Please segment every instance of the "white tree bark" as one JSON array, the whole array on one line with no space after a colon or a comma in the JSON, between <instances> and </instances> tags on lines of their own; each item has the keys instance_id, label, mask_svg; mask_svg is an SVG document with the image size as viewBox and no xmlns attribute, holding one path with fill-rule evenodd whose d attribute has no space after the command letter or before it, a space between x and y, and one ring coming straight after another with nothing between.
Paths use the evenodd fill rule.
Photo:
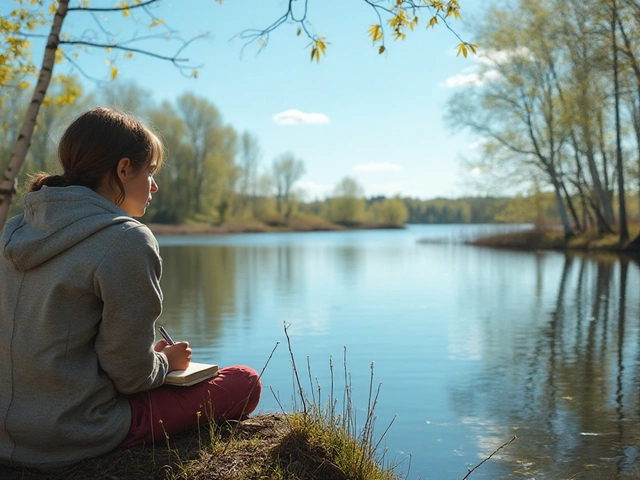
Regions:
<instances>
[{"instance_id":1,"label":"white tree bark","mask_svg":"<svg viewBox=\"0 0 640 480\"><path fill-rule=\"evenodd\" d=\"M7 168L4 173L0 182L0 230L4 228L9 212L11 202L16 193L18 175L26 157L34 131L38 114L51 81L53 69L55 62L55 54L59 45L62 25L67 13L69 0L60 0L58 6L47 42L43 61L36 86L18 137Z\"/></svg>"}]
</instances>

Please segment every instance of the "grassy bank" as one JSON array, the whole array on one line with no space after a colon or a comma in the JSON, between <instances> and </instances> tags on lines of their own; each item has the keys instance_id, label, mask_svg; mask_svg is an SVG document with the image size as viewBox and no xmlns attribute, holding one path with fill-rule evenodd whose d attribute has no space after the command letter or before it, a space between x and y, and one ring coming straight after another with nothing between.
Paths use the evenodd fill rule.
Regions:
<instances>
[{"instance_id":1,"label":"grassy bank","mask_svg":"<svg viewBox=\"0 0 640 480\"><path fill-rule=\"evenodd\" d=\"M320 402L322 391L316 380L315 388L308 356L307 370L311 387L308 395L303 389L286 324L284 329L291 360L292 374L296 388L294 407L287 414L277 398L282 413L258 415L241 421L218 425L213 422L204 423L195 431L171 438L167 437L165 444L145 445L127 449L118 449L98 458L85 461L63 473L44 475L22 469L13 469L0 465L0 480L73 480L77 479L120 480L156 479L161 480L246 480L397 480L404 477L397 471L399 464L388 465L379 447L393 420L379 438L374 438L375 411L381 386L374 390L372 363L368 403L363 426L357 430L356 409L352 402L351 374L346 369L346 347L343 360L345 385L342 391L342 408L338 408L337 390L334 385L333 364L330 359L331 382L329 400L325 403ZM263 369L264 373L278 345L278 341Z\"/></svg>"},{"instance_id":2,"label":"grassy bank","mask_svg":"<svg viewBox=\"0 0 640 480\"><path fill-rule=\"evenodd\" d=\"M199 431L168 439L165 444L153 446L149 445L114 451L104 456L84 462L64 473L45 475L0 466L0 477L4 480L70 480L74 479L121 480L160 479L164 480L185 479L210 480L278 479L339 480L355 479L370 480L390 480L400 478L389 469L383 469L361 449L357 441L340 430L331 429L315 414L296 413L289 415L260 415L232 425L203 427Z\"/></svg>"},{"instance_id":3,"label":"grassy bank","mask_svg":"<svg viewBox=\"0 0 640 480\"><path fill-rule=\"evenodd\" d=\"M329 222L319 217L313 216L300 215L293 217L274 216L264 218L260 220L234 221L218 225L194 222L187 224L176 225L166 224L147 224L155 235L212 235L246 233L289 232L329 231L367 229L402 229L405 225L396 223L354 222L339 224Z\"/></svg>"},{"instance_id":4,"label":"grassy bank","mask_svg":"<svg viewBox=\"0 0 640 480\"><path fill-rule=\"evenodd\" d=\"M557 250L611 253L634 255L640 255L640 247L637 243L632 241L621 243L617 234L603 234L596 231L589 231L577 234L567 239L562 232L557 230L525 230L527 231L514 232L494 235L467 242L469 244L487 247L526 250ZM639 236L640 227L630 228L630 236L632 240Z\"/></svg>"}]
</instances>

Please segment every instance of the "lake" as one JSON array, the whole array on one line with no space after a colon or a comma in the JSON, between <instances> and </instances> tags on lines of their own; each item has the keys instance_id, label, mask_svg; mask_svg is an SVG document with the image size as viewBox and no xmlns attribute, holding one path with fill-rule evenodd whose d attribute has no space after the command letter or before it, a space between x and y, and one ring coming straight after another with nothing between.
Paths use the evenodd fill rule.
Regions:
<instances>
[{"instance_id":1,"label":"lake","mask_svg":"<svg viewBox=\"0 0 640 480\"><path fill-rule=\"evenodd\" d=\"M407 229L304 233L254 234L207 237L158 237L164 262L164 311L160 322L177 338L190 341L196 361L249 365L261 371L275 346L280 342L263 375L264 390L258 412L275 412L293 406L294 380L283 325L286 321L295 359L307 394L329 399L333 363L334 395L342 403L345 355L360 426L364 421L373 361L374 389L382 382L376 413L376 431L379 436L396 419L381 443L387 447L385 458L395 462L413 479L458 479L514 436L518 438L477 469L470 478L511 479L640 479L640 264L613 256L598 257L552 252L501 251L464 245L460 242L507 226L411 225Z\"/></svg>"}]
</instances>

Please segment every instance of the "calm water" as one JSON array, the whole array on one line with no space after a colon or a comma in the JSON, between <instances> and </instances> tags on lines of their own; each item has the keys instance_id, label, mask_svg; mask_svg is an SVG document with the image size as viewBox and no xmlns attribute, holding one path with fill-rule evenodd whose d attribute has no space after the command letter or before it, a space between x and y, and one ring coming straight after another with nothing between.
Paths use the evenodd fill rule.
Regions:
<instances>
[{"instance_id":1,"label":"calm water","mask_svg":"<svg viewBox=\"0 0 640 480\"><path fill-rule=\"evenodd\" d=\"M375 383L382 382L376 427L380 435L396 414L397 418L384 440L390 458L400 462L412 454L409 479L461 479L469 469L515 435L519 438L474 472L471 478L510 479L597 479L640 478L640 289L639 264L610 257L567 256L560 253L530 253L488 250L454 243L494 227L458 226L411 226L408 230L239 235L219 237L160 237L164 268L165 310L161 321L175 337L188 340L195 350L195 359L224 365L242 363L261 370L277 342L281 342L263 376L265 389L260 409L265 412L279 411L276 394L286 409L292 405L293 377L282 323L287 322L294 352L308 391L307 356L311 365L314 389L319 382L322 398L330 396L330 358L334 362L335 390L341 393L344 385L343 358L345 345L356 405L361 415L366 408L371 365L374 361ZM426 236L439 242L417 243Z\"/></svg>"}]
</instances>

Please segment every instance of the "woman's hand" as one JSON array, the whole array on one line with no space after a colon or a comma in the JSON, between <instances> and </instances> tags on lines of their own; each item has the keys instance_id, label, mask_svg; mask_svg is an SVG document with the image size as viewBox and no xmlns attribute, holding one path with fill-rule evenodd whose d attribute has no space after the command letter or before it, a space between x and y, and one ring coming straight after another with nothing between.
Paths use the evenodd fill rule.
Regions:
<instances>
[{"instance_id":1,"label":"woman's hand","mask_svg":"<svg viewBox=\"0 0 640 480\"><path fill-rule=\"evenodd\" d=\"M178 370L183 370L187 368L191 360L192 353L192 349L189 348L188 342L177 342L170 346L163 338L155 345L154 350L157 352L161 352L166 355L169 362L169 371Z\"/></svg>"}]
</instances>

